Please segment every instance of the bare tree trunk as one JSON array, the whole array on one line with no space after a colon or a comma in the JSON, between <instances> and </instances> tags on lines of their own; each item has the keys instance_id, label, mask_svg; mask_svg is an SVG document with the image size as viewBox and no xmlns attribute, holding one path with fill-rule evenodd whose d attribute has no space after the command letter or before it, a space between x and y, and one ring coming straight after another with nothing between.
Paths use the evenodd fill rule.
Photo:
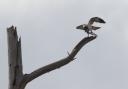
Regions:
<instances>
[{"instance_id":1,"label":"bare tree trunk","mask_svg":"<svg viewBox=\"0 0 128 89\"><path fill-rule=\"evenodd\" d=\"M21 45L21 38L18 38L17 34L16 27L13 26L7 29L8 46L8 57L9 73L9 89L24 89L27 83L31 82L31 81L40 76L55 69L59 68L65 65L74 60L76 55L84 45L93 40L97 37L96 36L86 37L81 40L74 48L70 54L68 54L68 56L64 58L59 60L59 61L52 63L42 67L35 70L29 74L23 74L22 62Z\"/></svg>"},{"instance_id":2,"label":"bare tree trunk","mask_svg":"<svg viewBox=\"0 0 128 89\"><path fill-rule=\"evenodd\" d=\"M8 62L9 68L9 89L21 89L19 88L18 88L20 84L23 79L24 75L23 76L22 66L22 62L21 47L21 39L18 39L16 28L14 28L13 26L7 29L8 43L8 60L9 64Z\"/></svg>"}]
</instances>

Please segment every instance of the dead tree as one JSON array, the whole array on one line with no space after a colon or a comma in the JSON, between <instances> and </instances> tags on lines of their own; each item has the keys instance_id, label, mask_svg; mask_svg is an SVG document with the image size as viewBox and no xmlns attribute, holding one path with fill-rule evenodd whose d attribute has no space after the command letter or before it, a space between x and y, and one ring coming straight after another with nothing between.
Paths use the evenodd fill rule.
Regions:
<instances>
[{"instance_id":1,"label":"dead tree","mask_svg":"<svg viewBox=\"0 0 128 89\"><path fill-rule=\"evenodd\" d=\"M7 32L8 46L8 57L9 73L9 89L25 89L26 84L30 82L36 78L44 74L61 67L65 65L74 60L76 55L84 45L93 40L97 37L96 36L86 37L81 40L73 49L70 54L69 52L68 55L68 56L55 62L42 67L38 69L37 69L29 74L23 74L22 60L21 43L21 38L18 38L16 27L12 26L13 27L7 28Z\"/></svg>"}]
</instances>

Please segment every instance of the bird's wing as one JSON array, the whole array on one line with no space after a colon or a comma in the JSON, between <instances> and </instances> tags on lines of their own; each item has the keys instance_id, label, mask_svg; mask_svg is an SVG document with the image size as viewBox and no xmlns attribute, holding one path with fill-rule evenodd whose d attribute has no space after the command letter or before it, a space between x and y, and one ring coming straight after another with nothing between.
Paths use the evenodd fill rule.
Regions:
<instances>
[{"instance_id":1,"label":"bird's wing","mask_svg":"<svg viewBox=\"0 0 128 89\"><path fill-rule=\"evenodd\" d=\"M83 25L80 25L75 28L77 29L83 29Z\"/></svg>"},{"instance_id":2,"label":"bird's wing","mask_svg":"<svg viewBox=\"0 0 128 89\"><path fill-rule=\"evenodd\" d=\"M88 29L86 27L88 26L85 24L83 24L78 26L77 25L76 29L80 29L83 30Z\"/></svg>"},{"instance_id":3,"label":"bird's wing","mask_svg":"<svg viewBox=\"0 0 128 89\"><path fill-rule=\"evenodd\" d=\"M96 30L101 28L102 27L98 27L92 26L92 30Z\"/></svg>"},{"instance_id":4,"label":"bird's wing","mask_svg":"<svg viewBox=\"0 0 128 89\"><path fill-rule=\"evenodd\" d=\"M98 17L92 17L89 21L90 26L91 25L95 22L104 23L106 23L104 20Z\"/></svg>"}]
</instances>

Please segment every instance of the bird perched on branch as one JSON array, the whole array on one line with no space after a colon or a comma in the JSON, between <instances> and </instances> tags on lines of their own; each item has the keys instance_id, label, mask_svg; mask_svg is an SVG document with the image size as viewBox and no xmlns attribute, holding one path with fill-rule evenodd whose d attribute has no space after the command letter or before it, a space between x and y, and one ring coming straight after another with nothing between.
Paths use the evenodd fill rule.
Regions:
<instances>
[{"instance_id":1,"label":"bird perched on branch","mask_svg":"<svg viewBox=\"0 0 128 89\"><path fill-rule=\"evenodd\" d=\"M86 31L89 37L89 34L93 35L97 35L91 31L93 30L96 30L102 28L100 27L93 26L91 25L95 22L104 23L106 23L104 20L98 17L93 17L89 20L88 24L83 24L76 27L76 29L80 29L85 31L85 33Z\"/></svg>"}]
</instances>

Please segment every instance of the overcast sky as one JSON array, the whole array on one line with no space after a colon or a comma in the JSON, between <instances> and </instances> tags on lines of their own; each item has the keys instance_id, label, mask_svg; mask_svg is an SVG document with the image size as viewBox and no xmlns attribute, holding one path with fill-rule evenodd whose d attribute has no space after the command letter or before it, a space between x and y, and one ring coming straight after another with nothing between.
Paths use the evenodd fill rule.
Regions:
<instances>
[{"instance_id":1,"label":"overcast sky","mask_svg":"<svg viewBox=\"0 0 128 89\"><path fill-rule=\"evenodd\" d=\"M88 35L85 32L75 29L76 26L87 22L91 17L96 16L103 18L107 23L105 24L95 24L102 27L102 28L95 32L99 36L95 40L86 45L78 54L76 60L65 66L57 70L55 70L36 79L27 85L25 89L44 89L42 88L49 89L128 89L128 30L127 28L128 24L127 19L128 21L128 1L126 0L67 0L0 0L0 72L1 70L0 77L0 89L8 89L8 60L7 45L6 28L12 25L16 26L18 31L18 35L22 37L22 49L23 59L24 73L29 73L38 68L47 64L55 61L67 56L67 51L71 52L72 48L84 37Z\"/></svg>"}]
</instances>

